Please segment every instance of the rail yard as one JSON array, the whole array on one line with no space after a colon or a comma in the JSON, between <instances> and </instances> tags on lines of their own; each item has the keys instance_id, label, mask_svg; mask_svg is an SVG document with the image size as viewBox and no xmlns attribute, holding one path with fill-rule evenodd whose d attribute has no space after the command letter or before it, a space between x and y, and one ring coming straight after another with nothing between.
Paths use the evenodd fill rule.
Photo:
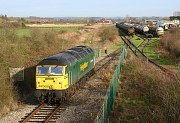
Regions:
<instances>
[{"instance_id":1,"label":"rail yard","mask_svg":"<svg viewBox=\"0 0 180 123\"><path fill-rule=\"evenodd\" d=\"M179 83L180 79L179 72L179 37L176 35L180 32L178 24L171 21L156 20L155 24L144 21L124 20L119 21L115 20L114 21L103 19L91 24L51 24L37 24L29 24L23 28L28 30L28 34L17 34L16 30L7 29L1 30L0 35L2 42L2 50L0 53L3 57L2 66L3 81L9 82L10 87L13 91L7 93L3 93L2 100L8 101L4 98L15 93L17 97L10 98L11 102L6 105L13 105L15 109L3 107L0 123L6 122L9 123L13 121L12 115L7 116L4 114L11 114L11 112L20 109L19 116L13 115L17 118L14 122L28 123L31 122L60 123L84 123L129 122L144 122L147 117L147 122L176 122L180 120L179 111ZM29 109L24 114L20 111L24 109L23 105L28 105ZM18 104L22 106L23 109L18 108ZM143 110L145 114L145 118L143 118ZM7 89L3 86L1 87Z\"/></svg>"}]
</instances>

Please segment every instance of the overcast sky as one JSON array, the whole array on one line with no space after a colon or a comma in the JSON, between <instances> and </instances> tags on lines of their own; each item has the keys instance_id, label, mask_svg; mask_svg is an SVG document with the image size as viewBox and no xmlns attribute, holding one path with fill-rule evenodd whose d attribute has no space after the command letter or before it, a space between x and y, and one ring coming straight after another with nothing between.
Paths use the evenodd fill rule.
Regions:
<instances>
[{"instance_id":1,"label":"overcast sky","mask_svg":"<svg viewBox=\"0 0 180 123\"><path fill-rule=\"evenodd\" d=\"M174 11L180 11L180 0L87 0L89 1L83 0L0 0L0 14L6 14L7 16L26 17L30 16L49 17L119 17L119 16L123 17L128 15L129 16L137 17L146 16L172 16Z\"/></svg>"}]
</instances>

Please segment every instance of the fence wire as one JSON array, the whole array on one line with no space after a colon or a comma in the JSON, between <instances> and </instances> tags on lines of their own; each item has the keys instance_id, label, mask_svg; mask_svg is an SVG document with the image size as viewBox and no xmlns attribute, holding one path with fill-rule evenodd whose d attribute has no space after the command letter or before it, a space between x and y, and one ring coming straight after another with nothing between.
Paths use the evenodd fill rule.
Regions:
<instances>
[{"instance_id":1,"label":"fence wire","mask_svg":"<svg viewBox=\"0 0 180 123\"><path fill-rule=\"evenodd\" d=\"M114 101L115 101L117 89L118 89L118 82L120 75L122 65L124 60L126 56L126 51L124 47L122 45L121 49L121 53L119 59L118 64L116 68L115 72L111 81L111 83L107 91L105 100L103 102L100 110L94 122L95 123L107 123L112 109Z\"/></svg>"}]
</instances>

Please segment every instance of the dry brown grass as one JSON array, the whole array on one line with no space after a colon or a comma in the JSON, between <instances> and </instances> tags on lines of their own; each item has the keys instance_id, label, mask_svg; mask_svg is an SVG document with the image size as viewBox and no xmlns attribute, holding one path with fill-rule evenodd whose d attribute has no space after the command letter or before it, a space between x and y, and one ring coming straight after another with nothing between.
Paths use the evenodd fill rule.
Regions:
<instances>
[{"instance_id":1,"label":"dry brown grass","mask_svg":"<svg viewBox=\"0 0 180 123\"><path fill-rule=\"evenodd\" d=\"M173 29L166 35L161 39L161 43L170 54L174 56L178 59L178 57L180 61L180 34L179 36L180 32L180 29L178 28L174 29Z\"/></svg>"},{"instance_id":2,"label":"dry brown grass","mask_svg":"<svg viewBox=\"0 0 180 123\"><path fill-rule=\"evenodd\" d=\"M84 24L28 24L25 26L30 27L37 27L35 28L39 27L37 28L42 27L83 27L86 25Z\"/></svg>"},{"instance_id":3,"label":"dry brown grass","mask_svg":"<svg viewBox=\"0 0 180 123\"><path fill-rule=\"evenodd\" d=\"M150 64L138 59L131 56L131 60L128 60L124 66L122 75L121 80L121 87L119 88L119 92L122 92L121 93L116 102L115 108L112 115L111 120L112 123L116 122L117 123L122 122L131 123L146 123L144 122L153 123L155 122L160 123L177 123L180 119L179 120L180 108L180 83L178 79L176 80L172 79L161 72L161 71Z\"/></svg>"},{"instance_id":4,"label":"dry brown grass","mask_svg":"<svg viewBox=\"0 0 180 123\"><path fill-rule=\"evenodd\" d=\"M14 93L16 93L14 88L13 87L12 82L11 84L8 80L8 77L6 73L4 73L0 72L1 76L0 81L1 81L0 88L0 99L1 97L0 102L0 118L2 115L2 113L7 113L7 112L15 109L16 107L17 109L18 102L17 104L18 99L17 95ZM7 71L7 69L3 68L2 67L1 71Z\"/></svg>"}]
</instances>

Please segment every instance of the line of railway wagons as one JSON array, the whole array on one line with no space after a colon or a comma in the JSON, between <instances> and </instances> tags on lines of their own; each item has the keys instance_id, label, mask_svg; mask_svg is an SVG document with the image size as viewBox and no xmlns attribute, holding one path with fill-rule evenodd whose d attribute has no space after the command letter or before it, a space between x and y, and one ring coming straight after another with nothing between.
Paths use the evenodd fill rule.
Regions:
<instances>
[{"instance_id":1,"label":"line of railway wagons","mask_svg":"<svg viewBox=\"0 0 180 123\"><path fill-rule=\"evenodd\" d=\"M145 35L145 36L150 38L156 36L160 36L164 35L164 29L161 27L150 27L143 25L135 25L134 28L135 28L135 32L138 34L140 34Z\"/></svg>"},{"instance_id":2,"label":"line of railway wagons","mask_svg":"<svg viewBox=\"0 0 180 123\"><path fill-rule=\"evenodd\" d=\"M123 31L125 33L129 35L132 35L136 33L136 34L140 34L145 35L145 36L150 38L156 36L160 36L164 35L164 29L161 27L149 27L144 25L140 25L138 24L134 25L127 23L116 23L116 27Z\"/></svg>"},{"instance_id":3,"label":"line of railway wagons","mask_svg":"<svg viewBox=\"0 0 180 123\"><path fill-rule=\"evenodd\" d=\"M129 35L133 35L135 32L135 30L133 26L127 25L123 23L116 23L116 27L123 31L125 33Z\"/></svg>"}]
</instances>

